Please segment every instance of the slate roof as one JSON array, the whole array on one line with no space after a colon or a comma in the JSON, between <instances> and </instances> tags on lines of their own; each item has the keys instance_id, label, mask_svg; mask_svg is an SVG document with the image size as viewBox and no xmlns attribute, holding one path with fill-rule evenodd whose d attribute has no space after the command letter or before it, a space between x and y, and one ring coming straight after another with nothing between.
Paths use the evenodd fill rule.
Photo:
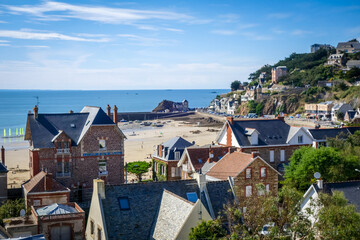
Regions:
<instances>
[{"instance_id":1,"label":"slate roof","mask_svg":"<svg viewBox=\"0 0 360 240\"><path fill-rule=\"evenodd\" d=\"M209 158L210 151L212 151L213 156L212 161L216 162L222 158L227 152L228 154L228 147L220 146L216 146L212 145L210 148L210 146L200 147L193 146L189 147L186 149L188 157L188 160L190 160L193 166L197 172L203 167L208 160Z\"/></svg>"},{"instance_id":2,"label":"slate roof","mask_svg":"<svg viewBox=\"0 0 360 240\"><path fill-rule=\"evenodd\" d=\"M78 212L74 207L66 205L54 203L54 204L40 208L36 209L36 212L38 216L53 215L67 214L74 213L78 213Z\"/></svg>"},{"instance_id":3,"label":"slate roof","mask_svg":"<svg viewBox=\"0 0 360 240\"><path fill-rule=\"evenodd\" d=\"M166 240L174 239L177 235L193 209L195 203L189 202L189 201L174 194L166 190L164 190L161 201L159 212L157 217L156 224L153 235L154 239L168 239Z\"/></svg>"},{"instance_id":4,"label":"slate roof","mask_svg":"<svg viewBox=\"0 0 360 240\"><path fill-rule=\"evenodd\" d=\"M360 43L358 42L339 42L336 48L351 48L360 49Z\"/></svg>"},{"instance_id":5,"label":"slate roof","mask_svg":"<svg viewBox=\"0 0 360 240\"><path fill-rule=\"evenodd\" d=\"M354 118L357 112L358 111L352 110L350 110L345 113L347 113L350 120Z\"/></svg>"},{"instance_id":6,"label":"slate roof","mask_svg":"<svg viewBox=\"0 0 360 240\"><path fill-rule=\"evenodd\" d=\"M349 182L345 182L323 183L323 189L322 191L329 194L333 193L335 191L339 191L344 193L344 195L349 202L350 204L354 204L356 207L358 212L360 212L360 181L347 181ZM316 191L320 191L317 185L318 184L314 184Z\"/></svg>"},{"instance_id":7,"label":"slate roof","mask_svg":"<svg viewBox=\"0 0 360 240\"><path fill-rule=\"evenodd\" d=\"M115 125L100 107L91 107L87 106L79 113L48 114L38 114L38 118L36 120L33 114L28 114L25 140L32 140L34 148L54 148L52 141L56 135L57 136L61 130L68 136L71 138L73 146L77 145L91 125Z\"/></svg>"},{"instance_id":8,"label":"slate roof","mask_svg":"<svg viewBox=\"0 0 360 240\"><path fill-rule=\"evenodd\" d=\"M6 166L4 166L0 161L0 173L7 173L8 171Z\"/></svg>"},{"instance_id":9,"label":"slate roof","mask_svg":"<svg viewBox=\"0 0 360 240\"><path fill-rule=\"evenodd\" d=\"M206 185L207 190L210 202L211 202L215 217L218 217L221 213L223 209L223 206L229 203L231 203L235 200L231 190L231 187L228 180L223 180L225 181L219 181L207 182Z\"/></svg>"},{"instance_id":10,"label":"slate roof","mask_svg":"<svg viewBox=\"0 0 360 240\"><path fill-rule=\"evenodd\" d=\"M251 154L244 153L240 152L234 152L232 153L227 155L223 158L214 166L213 166L207 174L208 175L215 178L222 180L226 180L229 176L231 177L235 177L247 167L254 159L253 159Z\"/></svg>"},{"instance_id":11,"label":"slate roof","mask_svg":"<svg viewBox=\"0 0 360 240\"><path fill-rule=\"evenodd\" d=\"M251 146L251 142L249 140L246 129L252 128L257 130L259 132L258 139L258 146L267 145L272 145L287 144L287 140L290 130L290 126L281 120L277 119L262 119L260 120L234 120L234 124L230 125L233 132L240 146Z\"/></svg>"},{"instance_id":12,"label":"slate roof","mask_svg":"<svg viewBox=\"0 0 360 240\"><path fill-rule=\"evenodd\" d=\"M346 138L348 134L353 134L355 131L360 130L360 127L348 127L344 128L340 128L316 129L309 129L309 131L312 136L315 140L325 140L328 138L334 138L338 136L340 138Z\"/></svg>"},{"instance_id":13,"label":"slate roof","mask_svg":"<svg viewBox=\"0 0 360 240\"><path fill-rule=\"evenodd\" d=\"M199 197L199 188L196 180L183 180L181 181L151 182L145 183L125 184L114 186L107 186L105 191L106 197L102 202L107 230L109 239L140 239L149 239L153 231L152 230L155 226L159 207L164 189L165 189L187 200L186 192L196 192ZM128 198L130 209L128 210L120 210L119 201L120 196Z\"/></svg>"},{"instance_id":14,"label":"slate roof","mask_svg":"<svg viewBox=\"0 0 360 240\"><path fill-rule=\"evenodd\" d=\"M24 182L23 187L27 192L28 193L36 193L45 192L45 180L47 173L43 171L41 171L36 175L25 183ZM51 191L47 190L46 192L66 191L70 192L70 190L66 187L64 186L53 178L52 181L52 189Z\"/></svg>"},{"instance_id":15,"label":"slate roof","mask_svg":"<svg viewBox=\"0 0 360 240\"><path fill-rule=\"evenodd\" d=\"M161 158L167 160L175 160L175 156L174 151L176 151L180 152L180 158L183 153L185 149L186 148L193 145L193 143L191 143L181 137L179 137L177 136L161 144L165 150L165 156ZM159 155L157 153L153 154L158 157L157 155Z\"/></svg>"}]
</instances>

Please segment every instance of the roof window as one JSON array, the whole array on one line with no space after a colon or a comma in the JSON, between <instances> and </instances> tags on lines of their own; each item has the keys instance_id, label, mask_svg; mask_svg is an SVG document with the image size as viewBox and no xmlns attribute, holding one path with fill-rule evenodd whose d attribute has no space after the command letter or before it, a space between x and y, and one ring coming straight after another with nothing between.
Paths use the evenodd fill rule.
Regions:
<instances>
[{"instance_id":1,"label":"roof window","mask_svg":"<svg viewBox=\"0 0 360 240\"><path fill-rule=\"evenodd\" d=\"M198 197L196 192L189 192L188 194L187 192L187 197L188 201L196 203L195 202L197 201Z\"/></svg>"},{"instance_id":2,"label":"roof window","mask_svg":"<svg viewBox=\"0 0 360 240\"><path fill-rule=\"evenodd\" d=\"M72 123L71 125L70 123L71 128L75 128L76 126L76 125Z\"/></svg>"},{"instance_id":3,"label":"roof window","mask_svg":"<svg viewBox=\"0 0 360 240\"><path fill-rule=\"evenodd\" d=\"M128 197L121 197L119 198L118 198L120 209L121 210L129 210L130 208Z\"/></svg>"}]
</instances>

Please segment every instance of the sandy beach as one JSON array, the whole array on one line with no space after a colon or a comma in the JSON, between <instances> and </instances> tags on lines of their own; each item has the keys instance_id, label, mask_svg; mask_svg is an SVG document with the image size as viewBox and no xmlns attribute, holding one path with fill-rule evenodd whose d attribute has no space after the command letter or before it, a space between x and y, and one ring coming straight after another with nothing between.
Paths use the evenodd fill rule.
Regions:
<instances>
[{"instance_id":1,"label":"sandy beach","mask_svg":"<svg viewBox=\"0 0 360 240\"><path fill-rule=\"evenodd\" d=\"M119 123L119 126L124 133L127 139L125 139L125 162L140 161L151 161L151 157L157 145L174 137L179 136L184 138L190 142L195 141L195 145L203 145L208 144L215 140L219 129L223 124L219 121L215 121L201 115L196 114L188 117L173 119L162 119L155 121L149 121L163 125L162 127L144 126L139 123ZM14 142L5 144L6 149L5 154L6 164L9 170L8 177L8 188L20 187L23 182L29 179L30 175L29 171L28 142ZM151 176L149 175L144 177L147 178ZM131 174L128 178L131 179Z\"/></svg>"}]
</instances>

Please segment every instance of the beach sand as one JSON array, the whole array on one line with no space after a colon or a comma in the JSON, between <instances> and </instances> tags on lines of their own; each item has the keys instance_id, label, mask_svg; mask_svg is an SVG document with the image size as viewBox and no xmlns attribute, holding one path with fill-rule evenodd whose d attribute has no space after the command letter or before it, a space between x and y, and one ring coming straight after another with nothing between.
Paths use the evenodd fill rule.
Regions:
<instances>
[{"instance_id":1,"label":"beach sand","mask_svg":"<svg viewBox=\"0 0 360 240\"><path fill-rule=\"evenodd\" d=\"M124 133L127 139L125 139L125 148L124 152L125 156L125 162L142 161L151 161L151 156L154 152L157 145L179 135L190 142L195 141L195 145L200 145L210 144L213 140L214 142L218 132L223 124L219 121L211 121L206 117L197 114L192 116L170 120L161 119L156 121L148 121L151 122L158 122L164 125L162 127L142 126L138 123L119 123L119 126ZM10 144L5 153L6 164L8 168L8 188L16 187L20 187L22 183L30 178L29 164L28 142ZM152 176L148 173L144 178L145 179ZM127 179L132 180L131 173Z\"/></svg>"}]
</instances>

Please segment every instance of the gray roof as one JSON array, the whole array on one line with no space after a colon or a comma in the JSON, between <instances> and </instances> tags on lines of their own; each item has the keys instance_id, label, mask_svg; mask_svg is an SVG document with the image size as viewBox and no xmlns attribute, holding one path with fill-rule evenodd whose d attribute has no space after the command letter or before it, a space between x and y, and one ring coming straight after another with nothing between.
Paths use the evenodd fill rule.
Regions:
<instances>
[{"instance_id":1,"label":"gray roof","mask_svg":"<svg viewBox=\"0 0 360 240\"><path fill-rule=\"evenodd\" d=\"M110 119L100 107L86 107L79 113L50 114L38 114L38 118L36 119L33 114L28 114L27 123L27 131L26 135L31 134L31 138L26 138L26 140L32 140L34 148L51 148L55 146L52 141L62 130L72 141L72 145L77 145L81 140L84 135L91 125L114 125L113 121ZM28 128L31 131L28 134Z\"/></svg>"},{"instance_id":2,"label":"gray roof","mask_svg":"<svg viewBox=\"0 0 360 240\"><path fill-rule=\"evenodd\" d=\"M153 229L155 225L162 196L165 189L177 195L182 198L187 199L186 193L191 192L196 192L199 197L199 188L196 180L183 180L181 181L151 182L145 183L125 184L114 186L106 186L106 199L103 199L102 202L108 235L109 239L149 239L152 235ZM120 210L119 201L120 197L128 198L130 209L128 210Z\"/></svg>"},{"instance_id":3,"label":"gray roof","mask_svg":"<svg viewBox=\"0 0 360 240\"><path fill-rule=\"evenodd\" d=\"M175 160L175 156L174 151L180 152L180 156L182 155L185 149L186 148L193 145L193 143L191 143L181 137L179 137L177 136L161 144L162 145L163 145L165 152L165 156L162 157L163 159L168 160Z\"/></svg>"},{"instance_id":4,"label":"gray roof","mask_svg":"<svg viewBox=\"0 0 360 240\"><path fill-rule=\"evenodd\" d=\"M347 61L346 65L350 68L353 67L359 67L360 65L360 60L351 60Z\"/></svg>"},{"instance_id":5,"label":"gray roof","mask_svg":"<svg viewBox=\"0 0 360 240\"><path fill-rule=\"evenodd\" d=\"M0 161L0 173L7 173L8 171L6 166L4 166Z\"/></svg>"},{"instance_id":6,"label":"gray roof","mask_svg":"<svg viewBox=\"0 0 360 240\"><path fill-rule=\"evenodd\" d=\"M207 181L206 186L210 200L215 216L215 217L220 216L224 206L225 205L234 201L234 196L232 193L230 184L228 180L224 180L226 181L218 181L208 182Z\"/></svg>"},{"instance_id":7,"label":"gray roof","mask_svg":"<svg viewBox=\"0 0 360 240\"><path fill-rule=\"evenodd\" d=\"M59 204L56 203L54 204L40 208L36 210L37 215L41 216L50 215L56 215L73 213L77 213L78 211L73 207L67 205Z\"/></svg>"},{"instance_id":8,"label":"gray roof","mask_svg":"<svg viewBox=\"0 0 360 240\"><path fill-rule=\"evenodd\" d=\"M358 42L339 42L336 48L351 48L360 49L360 43Z\"/></svg>"},{"instance_id":9,"label":"gray roof","mask_svg":"<svg viewBox=\"0 0 360 240\"><path fill-rule=\"evenodd\" d=\"M251 146L247 133L246 129L251 128L255 129L259 132L258 145L272 145L287 144L287 140L290 130L290 126L281 120L277 119L263 119L261 120L246 120L234 121L234 124L231 125L232 130L240 146Z\"/></svg>"},{"instance_id":10,"label":"gray roof","mask_svg":"<svg viewBox=\"0 0 360 240\"><path fill-rule=\"evenodd\" d=\"M325 140L328 138L334 138L338 136L340 138L346 138L348 134L353 134L355 131L360 130L360 127L349 127L345 128L339 128L319 129L309 129L309 131L312 136L315 140Z\"/></svg>"},{"instance_id":11,"label":"gray roof","mask_svg":"<svg viewBox=\"0 0 360 240\"><path fill-rule=\"evenodd\" d=\"M174 194L166 190L164 190L162 197L161 204L156 222L156 225L154 230L154 234L152 235L154 239L167 239L165 240L175 239L182 227L185 222L192 211L195 203L190 202L183 198L181 198Z\"/></svg>"},{"instance_id":12,"label":"gray roof","mask_svg":"<svg viewBox=\"0 0 360 240\"><path fill-rule=\"evenodd\" d=\"M350 204L354 204L356 207L358 212L360 212L360 181L350 181L348 182L323 183L323 192L332 194L334 191L338 191L343 192L344 195L349 202ZM314 184L316 191L319 191L317 184Z\"/></svg>"}]
</instances>

